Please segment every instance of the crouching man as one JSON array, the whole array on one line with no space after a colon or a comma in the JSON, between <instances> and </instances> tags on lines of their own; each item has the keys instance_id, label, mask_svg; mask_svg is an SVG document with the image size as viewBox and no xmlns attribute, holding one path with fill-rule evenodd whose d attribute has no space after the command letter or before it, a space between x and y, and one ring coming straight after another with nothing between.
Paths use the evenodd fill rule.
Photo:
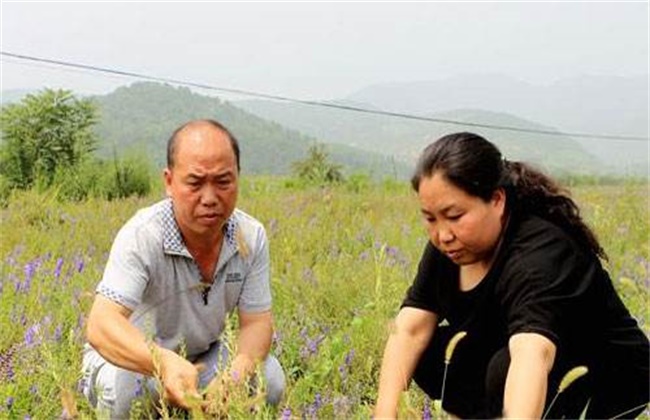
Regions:
<instances>
[{"instance_id":1,"label":"crouching man","mask_svg":"<svg viewBox=\"0 0 650 420\"><path fill-rule=\"evenodd\" d=\"M263 226L255 219L236 208L239 173L239 147L236 139L225 127L213 120L190 121L176 130L169 139L164 180L168 198L138 212L124 225L115 238L87 323L87 341L83 354L84 392L93 406L115 418L128 418L133 400L144 391L163 391L162 397L172 405L188 409L201 396L199 391L227 377L235 384L249 383L260 362L269 403L278 404L286 385L284 373L277 359L270 355L272 324L268 242ZM237 309L239 328L236 354L230 354L222 343L226 317Z\"/></svg>"}]
</instances>

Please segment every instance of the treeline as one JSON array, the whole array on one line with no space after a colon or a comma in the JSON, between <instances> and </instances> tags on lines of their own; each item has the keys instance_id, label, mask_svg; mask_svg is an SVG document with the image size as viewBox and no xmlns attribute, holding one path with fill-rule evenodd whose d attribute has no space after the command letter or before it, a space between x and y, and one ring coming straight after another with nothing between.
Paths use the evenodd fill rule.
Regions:
<instances>
[{"instance_id":1,"label":"treeline","mask_svg":"<svg viewBox=\"0 0 650 420\"><path fill-rule=\"evenodd\" d=\"M71 91L46 89L36 94L27 95L22 101L4 106L0 112L1 133L0 144L0 204L5 203L13 190L53 191L60 200L83 200L91 197L111 200L135 195L142 196L159 187L161 167L164 163L165 138L176 126L165 127L164 133L156 122L167 120L160 115L148 119L145 112L137 118L143 126L138 132L135 122L117 109L126 109L125 95L130 96L136 91L147 90L148 95L135 95L156 102L166 102L165 98L157 98L151 95L172 94L174 90L150 84L144 84L118 92L107 102L100 103L97 98L78 98ZM344 184L352 190L359 191L380 180L385 185L407 182L402 168L398 177L395 168L378 175L365 159L359 160L353 170L339 162L336 147L332 156L325 145L293 137L288 134L284 144L272 136L263 141L261 134L244 134L246 144L244 157L263 159L275 169L266 171L262 166L251 168L244 164L244 172L247 177L251 172L277 175L280 165L273 160L292 158L281 163L287 169L278 172L291 176L283 182L287 188ZM647 179L577 174L556 174L565 186L616 184L635 182L647 183ZM216 106L214 100L198 96L198 104ZM180 123L195 117L189 106ZM119 134L106 128L119 126L123 120ZM248 125L237 119L238 127ZM275 136L282 138L280 126ZM172 103L173 94L167 100ZM141 142L133 141L140 136ZM275 147L268 150L263 147Z\"/></svg>"},{"instance_id":2,"label":"treeline","mask_svg":"<svg viewBox=\"0 0 650 420\"><path fill-rule=\"evenodd\" d=\"M0 147L0 202L6 202L12 191L33 189L54 192L58 199L80 201L91 197L111 200L135 195L146 196L159 183L160 161L142 150L129 152L126 145L108 141L99 135L96 126L99 122L99 110L96 102L93 98L79 99L71 91L46 89L36 94L27 95L21 102L4 106L0 113L2 132ZM306 157L289 163L294 178L284 184L291 188L318 185L339 184L347 181L341 165L333 162L323 144L315 144L306 151ZM371 182L369 176L358 174L349 177L350 187L357 189Z\"/></svg>"},{"instance_id":3,"label":"treeline","mask_svg":"<svg viewBox=\"0 0 650 420\"><path fill-rule=\"evenodd\" d=\"M90 197L99 197L109 199L148 194L152 185L152 167L146 158L136 154L114 154L113 158L101 158L95 155L100 140L93 130L99 119L97 105L91 99L78 99L71 91L46 89L38 93L28 95L20 102L3 106L0 116L2 135L0 146L0 200L5 201L13 190L35 189L40 190L54 190L60 199L81 200Z\"/></svg>"}]
</instances>

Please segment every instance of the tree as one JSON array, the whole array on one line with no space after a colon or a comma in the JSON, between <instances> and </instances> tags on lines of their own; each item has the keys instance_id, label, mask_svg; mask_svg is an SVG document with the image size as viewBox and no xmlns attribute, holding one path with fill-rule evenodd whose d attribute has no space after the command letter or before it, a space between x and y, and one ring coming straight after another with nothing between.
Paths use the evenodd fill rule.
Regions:
<instances>
[{"instance_id":1,"label":"tree","mask_svg":"<svg viewBox=\"0 0 650 420\"><path fill-rule=\"evenodd\" d=\"M325 184L342 182L344 178L341 170L341 166L331 162L323 144L318 144L310 147L308 151L308 156L303 160L292 163L293 172L301 179L312 183Z\"/></svg>"},{"instance_id":2,"label":"tree","mask_svg":"<svg viewBox=\"0 0 650 420\"><path fill-rule=\"evenodd\" d=\"M97 140L92 128L97 121L97 108L89 99L77 99L71 91L46 89L36 94L27 95L20 103L5 105L0 113L2 137L0 145L0 172L7 180L11 187L26 189L32 186L37 180L49 186L52 182L58 168L73 168L94 151Z\"/></svg>"}]
</instances>

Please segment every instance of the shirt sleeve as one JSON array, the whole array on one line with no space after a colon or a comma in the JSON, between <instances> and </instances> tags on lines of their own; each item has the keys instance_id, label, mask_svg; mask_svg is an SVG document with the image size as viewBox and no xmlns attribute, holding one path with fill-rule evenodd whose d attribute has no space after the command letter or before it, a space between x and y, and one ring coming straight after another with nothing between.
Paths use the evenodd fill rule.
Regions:
<instances>
[{"instance_id":1,"label":"shirt sleeve","mask_svg":"<svg viewBox=\"0 0 650 420\"><path fill-rule=\"evenodd\" d=\"M578 251L568 238L554 237L544 242L531 252L521 257L505 271L499 286L506 317L508 333L511 336L517 333L532 332L542 334L558 345L566 334L565 328L582 316L580 309L588 299L591 274L594 268L586 254Z\"/></svg>"},{"instance_id":2,"label":"shirt sleeve","mask_svg":"<svg viewBox=\"0 0 650 420\"><path fill-rule=\"evenodd\" d=\"M241 312L262 312L271 309L272 302L270 284L270 260L268 239L264 228L260 226L257 230L252 248L250 267L244 282L238 305Z\"/></svg>"},{"instance_id":3,"label":"shirt sleeve","mask_svg":"<svg viewBox=\"0 0 650 420\"><path fill-rule=\"evenodd\" d=\"M143 294L147 284L148 278L142 252L140 248L136 230L127 223L118 233L113 243L102 279L96 289L97 293L133 311L141 303Z\"/></svg>"},{"instance_id":4,"label":"shirt sleeve","mask_svg":"<svg viewBox=\"0 0 650 420\"><path fill-rule=\"evenodd\" d=\"M436 274L439 270L440 261L438 252L429 241L427 243L418 266L418 270L414 281L407 292L401 307L411 307L421 309L440 314L440 306L438 289L436 286Z\"/></svg>"}]
</instances>

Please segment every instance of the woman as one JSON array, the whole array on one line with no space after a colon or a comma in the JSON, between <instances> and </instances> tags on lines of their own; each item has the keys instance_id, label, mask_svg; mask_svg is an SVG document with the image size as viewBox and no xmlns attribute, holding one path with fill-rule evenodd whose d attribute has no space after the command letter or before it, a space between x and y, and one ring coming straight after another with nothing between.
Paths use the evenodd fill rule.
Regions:
<instances>
[{"instance_id":1,"label":"woman","mask_svg":"<svg viewBox=\"0 0 650 420\"><path fill-rule=\"evenodd\" d=\"M439 399L444 388L443 408L452 415L467 418L505 417L526 418L578 418L586 407L588 418L634 417L642 412L648 401L650 375L648 366L650 357L648 340L617 295L598 258L605 255L594 234L582 220L576 205L551 179L522 163L505 161L496 147L480 136L468 132L443 137L424 149L411 183L418 196L430 241L425 248L414 283L409 289L384 352L375 418L395 417L400 392L406 388L411 378L433 399ZM551 404L563 375L575 366L587 366L588 373L575 381ZM467 335L458 342L445 376L444 352L451 337L462 330Z\"/></svg>"}]
</instances>

